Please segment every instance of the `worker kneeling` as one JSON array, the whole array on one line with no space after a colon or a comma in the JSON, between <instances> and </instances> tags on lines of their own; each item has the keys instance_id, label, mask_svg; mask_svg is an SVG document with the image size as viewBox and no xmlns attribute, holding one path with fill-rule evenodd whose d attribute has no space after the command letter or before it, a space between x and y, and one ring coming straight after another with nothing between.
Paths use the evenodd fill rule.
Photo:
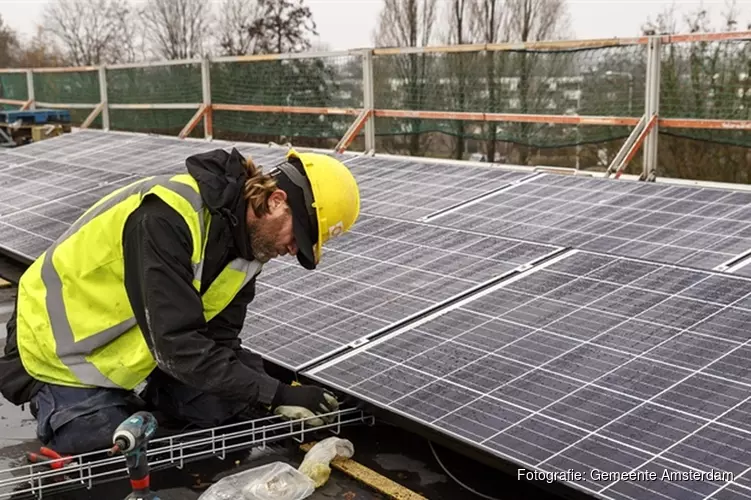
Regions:
<instances>
[{"instance_id":1,"label":"worker kneeling","mask_svg":"<svg viewBox=\"0 0 751 500\"><path fill-rule=\"evenodd\" d=\"M187 158L187 173L146 178L120 189L98 201L32 264L20 280L16 308L9 323L5 356L0 361L0 392L17 406L29 402L41 442L61 453L78 453L110 447L113 430L134 411L144 407L177 421L206 428L256 416L263 409L306 409L317 415L338 409L335 398L317 386L289 386L265 373L262 358L242 348L238 337L246 316L246 307L254 299L256 279L264 263L277 256L294 255L304 268L316 269L325 241L350 229L359 216L359 191L353 176L343 164L328 155L290 151L285 161L266 174L234 149L229 153L220 149ZM135 391L145 382L145 389L137 395Z\"/></svg>"}]
</instances>

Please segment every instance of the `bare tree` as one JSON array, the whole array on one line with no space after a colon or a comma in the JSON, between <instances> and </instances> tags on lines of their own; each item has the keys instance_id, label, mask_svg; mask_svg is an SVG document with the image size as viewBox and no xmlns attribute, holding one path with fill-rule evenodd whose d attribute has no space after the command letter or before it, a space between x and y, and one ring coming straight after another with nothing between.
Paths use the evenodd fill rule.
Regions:
<instances>
[{"instance_id":1,"label":"bare tree","mask_svg":"<svg viewBox=\"0 0 751 500\"><path fill-rule=\"evenodd\" d=\"M384 6L379 17L379 21L375 34L375 44L380 47L389 46L416 47L428 45L433 39L436 16L436 0L384 0ZM377 78L376 86L383 90L376 95L383 95L402 102L392 103L397 107L405 107L409 109L423 109L427 99L427 83L430 65L433 59L423 54L410 54L389 57L375 72L376 76L381 75L387 79ZM409 124L410 141L408 146L410 154L419 155L421 119L412 119ZM406 93L388 91L392 84L386 75L393 75L406 89Z\"/></svg>"},{"instance_id":2,"label":"bare tree","mask_svg":"<svg viewBox=\"0 0 751 500\"><path fill-rule=\"evenodd\" d=\"M28 43L23 46L19 58L17 62L19 67L33 68L40 67L52 67L64 65L64 56L59 48L51 38L51 34L46 31L41 25L38 25L35 34Z\"/></svg>"},{"instance_id":3,"label":"bare tree","mask_svg":"<svg viewBox=\"0 0 751 500\"><path fill-rule=\"evenodd\" d=\"M505 14L507 11L504 4L504 0L473 0L470 7L472 17L471 26L473 38L483 43L497 43L507 39L507 35L502 34L502 28L505 23Z\"/></svg>"},{"instance_id":4,"label":"bare tree","mask_svg":"<svg viewBox=\"0 0 751 500\"><path fill-rule=\"evenodd\" d=\"M671 4L671 6L665 9L656 16L654 20L649 15L646 21L642 26L642 34L647 36L654 35L677 33L677 23L675 9L675 4Z\"/></svg>"},{"instance_id":5,"label":"bare tree","mask_svg":"<svg viewBox=\"0 0 751 500\"><path fill-rule=\"evenodd\" d=\"M16 32L6 24L0 15L0 67L9 67L14 66L17 61L20 50L20 44Z\"/></svg>"},{"instance_id":6,"label":"bare tree","mask_svg":"<svg viewBox=\"0 0 751 500\"><path fill-rule=\"evenodd\" d=\"M128 59L127 47L130 43L128 26L131 21L131 9L126 0L57 0L48 4L43 14L45 29L59 41L67 55L70 65L93 65L119 63Z\"/></svg>"},{"instance_id":7,"label":"bare tree","mask_svg":"<svg viewBox=\"0 0 751 500\"><path fill-rule=\"evenodd\" d=\"M144 23L146 37L155 53L162 58L174 60L179 59L191 59L203 56L212 22L212 16L209 3L203 0L149 0L141 13L141 17Z\"/></svg>"},{"instance_id":8,"label":"bare tree","mask_svg":"<svg viewBox=\"0 0 751 500\"><path fill-rule=\"evenodd\" d=\"M251 29L254 34L259 37L262 52L269 53L301 52L308 50L311 46L310 36L317 36L316 24L312 17L312 13L302 0L259 0L261 8L261 18Z\"/></svg>"},{"instance_id":9,"label":"bare tree","mask_svg":"<svg viewBox=\"0 0 751 500\"><path fill-rule=\"evenodd\" d=\"M467 110L467 97L473 93L469 83L472 75L474 75L477 64L478 55L474 53L460 53L446 54L445 59L450 83L449 88L449 100L453 105L454 110L461 112ZM451 45L457 45L472 43L474 31L472 23L475 18L471 11L474 0L451 0L448 12L448 32L446 38L447 43ZM457 159L463 159L465 148L465 123L461 120L455 120L456 135L454 152Z\"/></svg>"},{"instance_id":10,"label":"bare tree","mask_svg":"<svg viewBox=\"0 0 751 500\"><path fill-rule=\"evenodd\" d=\"M506 0L506 8L508 12L504 29L507 33L508 40L524 42L559 39L564 36L568 35L569 19L565 0Z\"/></svg>"},{"instance_id":11,"label":"bare tree","mask_svg":"<svg viewBox=\"0 0 751 500\"><path fill-rule=\"evenodd\" d=\"M261 44L260 38L262 34L257 27L262 20L262 10L259 0L224 0L220 7L220 12L217 30L217 41L222 55L232 56L259 53Z\"/></svg>"},{"instance_id":12,"label":"bare tree","mask_svg":"<svg viewBox=\"0 0 751 500\"><path fill-rule=\"evenodd\" d=\"M503 29L508 40L515 42L527 42L557 39L567 34L569 20L565 0L506 0L505 8L506 10ZM548 58L543 54L522 51L516 54L512 72L518 76L518 97L521 114L535 113L547 99L546 78L557 76L565 62L565 55L553 53ZM528 123L518 123L509 128L518 131L518 137L527 145L519 148L519 163L526 164L530 154L529 142L535 125ZM535 74L546 77L534 80Z\"/></svg>"},{"instance_id":13,"label":"bare tree","mask_svg":"<svg viewBox=\"0 0 751 500\"><path fill-rule=\"evenodd\" d=\"M660 116L673 118L722 119L751 120L751 45L746 41L714 41L683 44L665 44L662 49ZM751 176L748 133L733 130L720 131L666 129L661 131L659 158L660 176L719 181L749 183ZM646 34L674 34L682 31L693 33L720 31L732 31L742 24L736 2L726 2L725 10L720 13L721 24L715 27L709 22L711 11L701 8L686 13L681 24L674 9L668 9L659 14L654 21L648 20L643 29Z\"/></svg>"},{"instance_id":14,"label":"bare tree","mask_svg":"<svg viewBox=\"0 0 751 500\"><path fill-rule=\"evenodd\" d=\"M147 60L147 50L146 27L141 18L138 10L134 9L127 9L129 10L120 12L118 21L123 27L123 39L121 47L121 56L122 62L138 62Z\"/></svg>"},{"instance_id":15,"label":"bare tree","mask_svg":"<svg viewBox=\"0 0 751 500\"><path fill-rule=\"evenodd\" d=\"M436 19L436 0L384 0L384 6L379 17L379 21L375 36L375 42L377 46L387 46L416 47L429 45L433 38L433 30Z\"/></svg>"},{"instance_id":16,"label":"bare tree","mask_svg":"<svg viewBox=\"0 0 751 500\"><path fill-rule=\"evenodd\" d=\"M507 23L505 16L507 12L503 0L473 0L471 7L472 20L471 25L474 40L487 44L493 44L508 40L508 33L502 31L502 27ZM492 112L497 112L499 108L500 85L496 83L496 75L503 72L503 63L505 59L498 53L491 51L484 54L485 64L485 75L487 88L488 102L487 108ZM496 156L496 143L498 132L498 122L489 122L485 125L487 138L485 151L488 161L493 162Z\"/></svg>"}]
</instances>

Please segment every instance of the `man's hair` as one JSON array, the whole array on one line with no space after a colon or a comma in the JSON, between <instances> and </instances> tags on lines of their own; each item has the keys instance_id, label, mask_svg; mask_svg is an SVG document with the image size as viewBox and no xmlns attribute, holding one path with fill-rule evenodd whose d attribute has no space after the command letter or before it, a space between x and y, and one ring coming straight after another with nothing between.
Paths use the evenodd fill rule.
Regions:
<instances>
[{"instance_id":1,"label":"man's hair","mask_svg":"<svg viewBox=\"0 0 751 500\"><path fill-rule=\"evenodd\" d=\"M244 188L244 197L252 208L256 216L260 217L265 214L269 213L268 200L271 194L278 188L275 180L271 175L263 173L254 163L252 159L248 158L245 165L247 172L247 177Z\"/></svg>"}]
</instances>

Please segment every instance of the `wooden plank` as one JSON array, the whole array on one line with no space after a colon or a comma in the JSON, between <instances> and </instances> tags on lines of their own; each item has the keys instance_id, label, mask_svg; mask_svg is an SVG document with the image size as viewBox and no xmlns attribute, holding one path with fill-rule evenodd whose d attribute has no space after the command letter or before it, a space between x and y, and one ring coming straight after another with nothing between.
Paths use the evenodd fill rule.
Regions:
<instances>
[{"instance_id":1,"label":"wooden plank","mask_svg":"<svg viewBox=\"0 0 751 500\"><path fill-rule=\"evenodd\" d=\"M362 111L358 117L349 128L335 148L336 152L343 153L351 143L357 136L365 124L372 114L372 110L367 109Z\"/></svg>"},{"instance_id":2,"label":"wooden plank","mask_svg":"<svg viewBox=\"0 0 751 500\"><path fill-rule=\"evenodd\" d=\"M437 120L455 120L474 121L548 123L578 125L636 126L640 118L632 117L586 116L527 114L499 113L469 112L424 111L382 109L376 109L373 114L377 117L400 118L411 118Z\"/></svg>"},{"instance_id":3,"label":"wooden plank","mask_svg":"<svg viewBox=\"0 0 751 500\"><path fill-rule=\"evenodd\" d=\"M333 115L347 115L358 116L360 113L360 109L348 108L335 108L296 106L257 105L221 104L212 104L213 111L231 111L250 112L273 113L287 113L310 114Z\"/></svg>"},{"instance_id":4,"label":"wooden plank","mask_svg":"<svg viewBox=\"0 0 751 500\"><path fill-rule=\"evenodd\" d=\"M389 498L395 500L427 500L427 498L380 474L351 459L338 457L330 462L331 468L336 469L377 491ZM315 443L304 443L299 448L305 452L309 451Z\"/></svg>"},{"instance_id":5,"label":"wooden plank","mask_svg":"<svg viewBox=\"0 0 751 500\"><path fill-rule=\"evenodd\" d=\"M198 109L198 110L191 119L184 127L179 134L179 138L183 139L188 136L197 125L204 116L209 107L205 104L201 104Z\"/></svg>"},{"instance_id":6,"label":"wooden plank","mask_svg":"<svg viewBox=\"0 0 751 500\"><path fill-rule=\"evenodd\" d=\"M662 118L658 120L658 125L662 128L687 128L710 129L739 130L751 130L751 120L733 120L711 119L692 119L670 118Z\"/></svg>"},{"instance_id":7,"label":"wooden plank","mask_svg":"<svg viewBox=\"0 0 751 500\"><path fill-rule=\"evenodd\" d=\"M97 106L88 116L80 127L82 129L87 129L93 122L96 118L103 110L105 106L105 102L100 102Z\"/></svg>"}]
</instances>

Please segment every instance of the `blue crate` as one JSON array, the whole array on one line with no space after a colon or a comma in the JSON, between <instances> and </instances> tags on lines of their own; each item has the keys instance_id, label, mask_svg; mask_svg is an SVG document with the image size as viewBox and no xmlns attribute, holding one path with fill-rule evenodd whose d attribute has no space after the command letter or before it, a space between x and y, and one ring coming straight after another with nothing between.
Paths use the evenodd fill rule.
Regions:
<instances>
[{"instance_id":1,"label":"blue crate","mask_svg":"<svg viewBox=\"0 0 751 500\"><path fill-rule=\"evenodd\" d=\"M49 123L59 123L68 124L72 121L69 110L47 109L37 109L35 110L0 110L0 122L7 123L12 123L19 120L28 125L39 125Z\"/></svg>"}]
</instances>

